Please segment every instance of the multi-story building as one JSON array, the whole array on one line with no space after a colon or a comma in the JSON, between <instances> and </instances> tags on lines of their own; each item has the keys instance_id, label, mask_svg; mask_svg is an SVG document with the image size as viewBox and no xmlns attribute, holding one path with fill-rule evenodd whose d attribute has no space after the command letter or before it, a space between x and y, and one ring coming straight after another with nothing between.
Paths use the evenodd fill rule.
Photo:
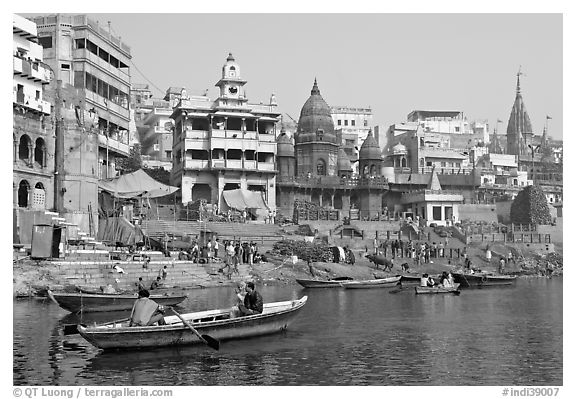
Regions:
<instances>
[{"instance_id":1,"label":"multi-story building","mask_svg":"<svg viewBox=\"0 0 576 399\"><path fill-rule=\"evenodd\" d=\"M359 149L363 144L367 137L369 132L373 131L372 120L372 112L371 108L364 108L340 106L331 106L330 110L335 128L335 131L341 142L343 149L349 158L354 161L358 159L358 155ZM379 143L379 138L374 130L373 135L377 143ZM355 173L358 173L358 164L356 164Z\"/></svg>"},{"instance_id":2,"label":"multi-story building","mask_svg":"<svg viewBox=\"0 0 576 399\"><path fill-rule=\"evenodd\" d=\"M98 22L91 19L86 15L57 15L35 17L33 21L37 24L39 41L44 49L44 59L54 72L56 81L61 81L64 88L68 85L73 86L82 97L81 108L92 111L98 118L98 162L97 177L103 179L117 176L116 160L129 156L129 126L131 118L129 106L130 80L130 47L110 33L110 26L103 28Z\"/></svg>"},{"instance_id":3,"label":"multi-story building","mask_svg":"<svg viewBox=\"0 0 576 399\"><path fill-rule=\"evenodd\" d=\"M169 88L166 93L164 99L153 98L146 85L138 85L144 87L132 91L136 94L136 98L133 104L135 110L136 122L138 133L138 139L141 145L141 152L144 166L155 168L163 168L169 171L172 167L172 155L174 122L170 117L173 107L180 98L182 88Z\"/></svg>"},{"instance_id":4,"label":"multi-story building","mask_svg":"<svg viewBox=\"0 0 576 399\"><path fill-rule=\"evenodd\" d=\"M184 88L170 118L174 119L172 184L180 187L181 199L182 203L203 199L212 204L217 204L220 210L226 210L229 206L223 192L240 189L240 193L260 192L269 209L276 208L276 131L280 116L274 94L268 104L249 104L243 86L248 82L241 77L240 67L231 53L223 66L221 78L216 84L220 91L219 97L213 101L206 96L188 96Z\"/></svg>"},{"instance_id":5,"label":"multi-story building","mask_svg":"<svg viewBox=\"0 0 576 399\"><path fill-rule=\"evenodd\" d=\"M42 46L38 45L37 29L34 23L17 15L13 15L13 201L14 208L27 209L51 209L54 205L54 154L55 146L53 125L51 117L51 104L44 99L44 89L51 80L51 68L43 62Z\"/></svg>"}]
</instances>

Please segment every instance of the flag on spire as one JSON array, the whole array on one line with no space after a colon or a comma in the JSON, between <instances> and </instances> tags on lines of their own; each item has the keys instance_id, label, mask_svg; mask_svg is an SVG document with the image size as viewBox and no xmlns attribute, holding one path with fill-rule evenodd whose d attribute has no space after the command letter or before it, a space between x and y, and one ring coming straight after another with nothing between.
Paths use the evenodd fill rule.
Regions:
<instances>
[{"instance_id":1,"label":"flag on spire","mask_svg":"<svg viewBox=\"0 0 576 399\"><path fill-rule=\"evenodd\" d=\"M547 115L546 118L548 120L553 119L551 117Z\"/></svg>"}]
</instances>

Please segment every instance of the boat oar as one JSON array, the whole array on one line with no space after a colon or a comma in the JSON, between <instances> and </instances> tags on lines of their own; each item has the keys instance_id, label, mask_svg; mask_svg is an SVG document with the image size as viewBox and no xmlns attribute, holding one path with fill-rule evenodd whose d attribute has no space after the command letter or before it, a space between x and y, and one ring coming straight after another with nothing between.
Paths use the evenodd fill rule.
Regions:
<instances>
[{"instance_id":1,"label":"boat oar","mask_svg":"<svg viewBox=\"0 0 576 399\"><path fill-rule=\"evenodd\" d=\"M180 318L180 319L194 334L198 336L203 343L215 350L219 350L220 342L216 339L206 334L201 335L198 331L173 308L170 308L174 314Z\"/></svg>"}]
</instances>

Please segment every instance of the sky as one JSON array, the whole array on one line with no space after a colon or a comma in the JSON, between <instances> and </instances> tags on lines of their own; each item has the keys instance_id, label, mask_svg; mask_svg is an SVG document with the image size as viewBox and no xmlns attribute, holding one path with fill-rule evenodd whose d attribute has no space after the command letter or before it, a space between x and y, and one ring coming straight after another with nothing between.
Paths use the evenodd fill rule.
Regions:
<instances>
[{"instance_id":1,"label":"sky","mask_svg":"<svg viewBox=\"0 0 576 399\"><path fill-rule=\"evenodd\" d=\"M218 89L213 85L220 79L222 66L231 51L240 67L250 103L268 102L271 94L275 93L280 110L297 120L316 77L322 95L328 104L355 107L372 107L374 125L380 125L385 129L391 124L405 121L407 114L416 109L460 110L471 120L487 120L492 131L498 119L505 122L497 127L504 134L515 96L517 71L522 70L521 82L523 97L530 116L535 134L541 134L548 114L549 132L555 138L562 138L562 74L562 38L563 18L561 14L289 14L202 14L186 12L178 14L134 13L88 14L106 28L109 20L112 33L130 46L133 65L131 69L132 83L149 83L155 96L161 97L169 86L186 87L188 94L202 94L207 88L211 98L217 98Z\"/></svg>"}]
</instances>

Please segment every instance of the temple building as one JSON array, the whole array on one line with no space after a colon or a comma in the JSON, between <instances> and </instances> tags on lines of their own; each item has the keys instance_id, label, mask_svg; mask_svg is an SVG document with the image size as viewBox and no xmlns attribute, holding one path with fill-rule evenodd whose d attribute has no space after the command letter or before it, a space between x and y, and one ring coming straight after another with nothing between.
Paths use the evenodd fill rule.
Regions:
<instances>
[{"instance_id":1,"label":"temple building","mask_svg":"<svg viewBox=\"0 0 576 399\"><path fill-rule=\"evenodd\" d=\"M351 161L336 133L330 107L322 97L316 79L309 97L302 107L294 141L282 131L278 138L278 149L277 208L282 215L292 215L295 200L303 200L319 206L342 211L344 215L351 210L358 210L368 219L380 217L382 209L382 196L388 188L387 179L381 176L382 153L371 132L369 132L358 154L359 176L353 178Z\"/></svg>"},{"instance_id":2,"label":"temple building","mask_svg":"<svg viewBox=\"0 0 576 399\"><path fill-rule=\"evenodd\" d=\"M514 155L527 155L530 151L528 145L532 144L533 131L531 122L521 94L520 81L521 72L518 72L517 77L516 97L509 118L507 129L507 153Z\"/></svg>"},{"instance_id":3,"label":"temple building","mask_svg":"<svg viewBox=\"0 0 576 399\"><path fill-rule=\"evenodd\" d=\"M276 128L281 116L273 93L268 104L249 104L244 87L247 81L242 79L240 67L231 53L222 68L221 78L216 84L220 91L219 97L213 101L207 96L189 96L183 88L170 117L175 123L173 138L173 149L172 184L181 188L181 202L185 204L201 199L212 205L217 205L220 211L225 211L230 208L242 209L242 202L249 209L259 207L258 211L254 210L251 215L257 219L263 218L270 209L276 209Z\"/></svg>"}]
</instances>

